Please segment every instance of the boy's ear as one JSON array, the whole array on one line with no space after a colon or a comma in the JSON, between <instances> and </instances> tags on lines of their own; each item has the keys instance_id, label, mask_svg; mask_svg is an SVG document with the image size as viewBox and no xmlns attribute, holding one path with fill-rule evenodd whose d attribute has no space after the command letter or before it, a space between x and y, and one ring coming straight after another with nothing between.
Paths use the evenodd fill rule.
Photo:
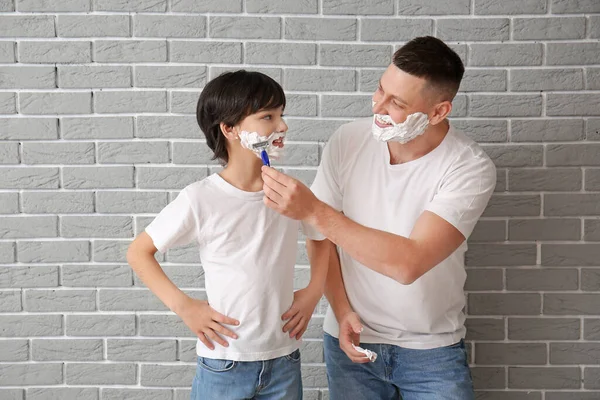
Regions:
<instances>
[{"instance_id":1,"label":"boy's ear","mask_svg":"<svg viewBox=\"0 0 600 400\"><path fill-rule=\"evenodd\" d=\"M222 133L227 139L231 140L235 140L239 139L238 135L235 131L235 130L233 126L229 126L222 122L220 124L220 129Z\"/></svg>"}]
</instances>

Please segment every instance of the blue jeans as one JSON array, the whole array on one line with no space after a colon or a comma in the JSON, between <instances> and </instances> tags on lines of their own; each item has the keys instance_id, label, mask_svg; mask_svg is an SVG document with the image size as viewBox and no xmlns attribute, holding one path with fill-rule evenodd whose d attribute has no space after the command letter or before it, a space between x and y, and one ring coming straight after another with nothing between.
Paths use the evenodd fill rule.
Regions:
<instances>
[{"instance_id":1,"label":"blue jeans","mask_svg":"<svg viewBox=\"0 0 600 400\"><path fill-rule=\"evenodd\" d=\"M245 399L268 400L302 400L301 362L299 349L290 354L271 360L248 362L214 359L198 357L196 374L192 384L191 400L240 400Z\"/></svg>"},{"instance_id":2,"label":"blue jeans","mask_svg":"<svg viewBox=\"0 0 600 400\"><path fill-rule=\"evenodd\" d=\"M360 347L376 352L378 356L376 362L363 364L353 363L340 348L338 339L325 333L324 342L325 357L329 387L329 394L331 400L459 400L474 400L474 394L471 376L467 361L466 351L463 341L450 346L427 350L409 349L387 344L373 344L361 343Z\"/></svg>"}]
</instances>

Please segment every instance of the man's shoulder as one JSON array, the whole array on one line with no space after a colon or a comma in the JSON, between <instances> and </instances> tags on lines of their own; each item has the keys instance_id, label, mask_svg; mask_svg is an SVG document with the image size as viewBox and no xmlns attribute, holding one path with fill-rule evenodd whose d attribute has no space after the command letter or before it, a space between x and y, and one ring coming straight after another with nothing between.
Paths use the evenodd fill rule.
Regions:
<instances>
[{"instance_id":1,"label":"man's shoulder","mask_svg":"<svg viewBox=\"0 0 600 400\"><path fill-rule=\"evenodd\" d=\"M460 165L477 164L482 170L487 170L490 172L495 171L495 166L493 162L482 146L466 134L464 131L451 127L450 135L451 133L451 151L454 161L458 166Z\"/></svg>"}]
</instances>

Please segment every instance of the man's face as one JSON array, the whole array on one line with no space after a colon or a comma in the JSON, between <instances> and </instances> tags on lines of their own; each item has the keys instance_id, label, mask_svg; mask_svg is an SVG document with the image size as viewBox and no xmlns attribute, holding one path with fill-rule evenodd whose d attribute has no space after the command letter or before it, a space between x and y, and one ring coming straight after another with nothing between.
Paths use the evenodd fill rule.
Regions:
<instances>
[{"instance_id":1,"label":"man's face","mask_svg":"<svg viewBox=\"0 0 600 400\"><path fill-rule=\"evenodd\" d=\"M425 88L426 80L409 74L399 69L395 65L391 64L383 74L380 80L378 88L373 95L372 99L375 103L373 106L373 114L380 114L389 115L396 124L404 122L408 115L418 112L428 114L432 104L425 99L423 94L428 92ZM391 126L375 119L375 123L379 126L383 128Z\"/></svg>"}]
</instances>

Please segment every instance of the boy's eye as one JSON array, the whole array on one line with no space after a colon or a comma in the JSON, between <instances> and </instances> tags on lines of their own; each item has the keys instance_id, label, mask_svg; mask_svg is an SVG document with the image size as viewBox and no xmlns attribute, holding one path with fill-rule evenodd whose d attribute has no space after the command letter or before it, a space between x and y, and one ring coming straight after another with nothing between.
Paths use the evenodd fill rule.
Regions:
<instances>
[{"instance_id":1,"label":"boy's eye","mask_svg":"<svg viewBox=\"0 0 600 400\"><path fill-rule=\"evenodd\" d=\"M262 118L264 119L267 119L268 120L272 119L271 115L266 115Z\"/></svg>"}]
</instances>

